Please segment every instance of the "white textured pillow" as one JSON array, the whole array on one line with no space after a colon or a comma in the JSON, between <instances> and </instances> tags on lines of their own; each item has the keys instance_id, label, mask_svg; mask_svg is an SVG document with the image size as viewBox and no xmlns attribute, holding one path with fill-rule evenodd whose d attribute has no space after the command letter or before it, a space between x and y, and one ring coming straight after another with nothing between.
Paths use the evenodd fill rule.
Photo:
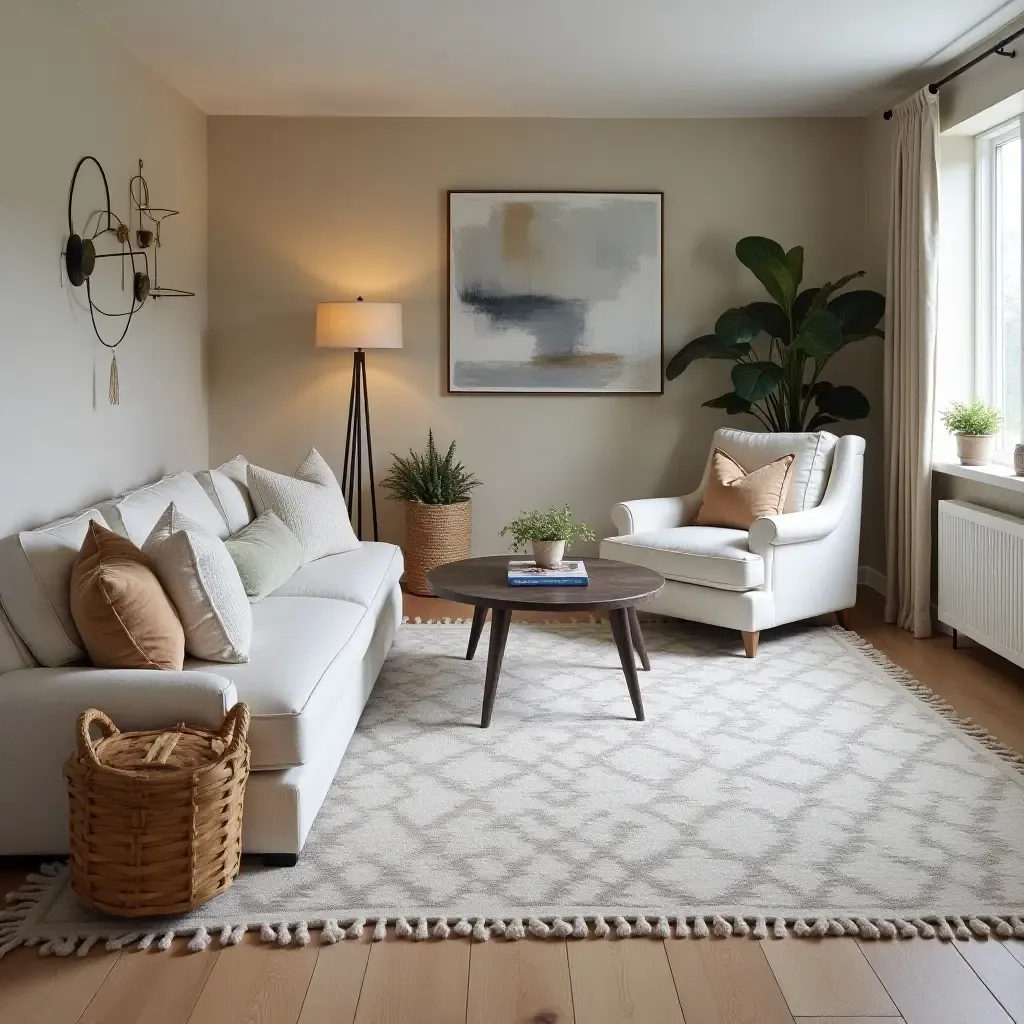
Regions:
<instances>
[{"instance_id":1,"label":"white textured pillow","mask_svg":"<svg viewBox=\"0 0 1024 1024\"><path fill-rule=\"evenodd\" d=\"M91 521L106 525L99 511L93 508L38 528L6 538L0 543L0 602L17 633L41 665L48 667L59 667L86 658L85 648L71 615L70 590L71 571Z\"/></svg>"},{"instance_id":2,"label":"white textured pillow","mask_svg":"<svg viewBox=\"0 0 1024 1024\"><path fill-rule=\"evenodd\" d=\"M237 533L253 522L255 517L247 482L247 460L240 455L214 469L204 470L195 474L197 479L226 522L231 534Z\"/></svg>"},{"instance_id":3,"label":"white textured pillow","mask_svg":"<svg viewBox=\"0 0 1024 1024\"><path fill-rule=\"evenodd\" d=\"M306 562L356 549L361 546L352 528L343 494L335 476L321 455L313 447L300 464L292 477L248 464L248 484L255 512L260 515L269 510L274 512L301 542Z\"/></svg>"},{"instance_id":4,"label":"white textured pillow","mask_svg":"<svg viewBox=\"0 0 1024 1024\"><path fill-rule=\"evenodd\" d=\"M231 663L247 662L252 640L252 616L249 601L234 563L223 541L183 514L172 503L159 518L142 549L177 611L185 633L185 649L190 656L209 661Z\"/></svg>"}]
</instances>

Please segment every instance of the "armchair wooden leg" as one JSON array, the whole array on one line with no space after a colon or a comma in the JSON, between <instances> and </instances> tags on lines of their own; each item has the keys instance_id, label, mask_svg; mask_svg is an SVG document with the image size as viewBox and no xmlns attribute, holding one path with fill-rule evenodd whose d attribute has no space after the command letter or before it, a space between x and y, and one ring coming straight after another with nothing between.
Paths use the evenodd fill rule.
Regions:
<instances>
[{"instance_id":1,"label":"armchair wooden leg","mask_svg":"<svg viewBox=\"0 0 1024 1024\"><path fill-rule=\"evenodd\" d=\"M843 629L850 630L852 629L852 609L844 609L836 612L836 618L839 624Z\"/></svg>"},{"instance_id":2,"label":"armchair wooden leg","mask_svg":"<svg viewBox=\"0 0 1024 1024\"><path fill-rule=\"evenodd\" d=\"M759 631L747 632L749 631L741 631L742 635L744 649L746 658L753 658L756 656L759 638Z\"/></svg>"}]
</instances>

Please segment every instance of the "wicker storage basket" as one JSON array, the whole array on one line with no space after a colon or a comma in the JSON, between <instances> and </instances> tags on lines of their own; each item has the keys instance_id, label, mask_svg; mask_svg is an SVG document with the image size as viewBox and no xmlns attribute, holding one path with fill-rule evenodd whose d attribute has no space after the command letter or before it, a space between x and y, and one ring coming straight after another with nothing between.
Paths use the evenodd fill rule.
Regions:
<instances>
[{"instance_id":1,"label":"wicker storage basket","mask_svg":"<svg viewBox=\"0 0 1024 1024\"><path fill-rule=\"evenodd\" d=\"M416 502L406 502L405 587L411 593L430 596L426 578L428 571L440 565L470 557L472 513L472 502L469 500L449 505L433 505Z\"/></svg>"},{"instance_id":2,"label":"wicker storage basket","mask_svg":"<svg viewBox=\"0 0 1024 1024\"><path fill-rule=\"evenodd\" d=\"M250 716L246 704L235 704L218 732L181 724L167 731L121 732L101 710L87 710L78 717L76 749L63 766L69 793L70 885L81 901L110 915L133 917L182 913L204 904L230 887L240 865L243 799L251 758L246 739ZM91 726L98 725L104 737L94 743L90 735Z\"/></svg>"}]
</instances>

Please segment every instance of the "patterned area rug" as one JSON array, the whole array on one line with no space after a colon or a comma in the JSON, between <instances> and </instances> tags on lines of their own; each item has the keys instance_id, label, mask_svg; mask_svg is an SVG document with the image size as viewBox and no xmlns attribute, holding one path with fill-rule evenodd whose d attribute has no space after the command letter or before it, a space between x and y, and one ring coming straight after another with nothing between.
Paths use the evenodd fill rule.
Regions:
<instances>
[{"instance_id":1,"label":"patterned area rug","mask_svg":"<svg viewBox=\"0 0 1024 1024\"><path fill-rule=\"evenodd\" d=\"M381 939L388 923L409 938L619 935L859 935L870 938L1024 935L1024 760L966 722L853 634L836 628L806 627L768 632L754 661L743 658L731 634L675 622L645 627L653 671L640 675L647 722L636 723L607 625L534 625L516 622L511 630L491 728L479 729L486 641L472 664L465 661L466 623L403 626L297 868L272 870L248 861L231 891L187 918L127 924L91 915L76 904L59 865L32 876L0 919L0 951L31 941L45 953L68 954L102 940L115 949L130 943L167 948L175 934L192 935L191 948L236 943L249 927L275 942L336 941L370 926Z\"/></svg>"}]
</instances>

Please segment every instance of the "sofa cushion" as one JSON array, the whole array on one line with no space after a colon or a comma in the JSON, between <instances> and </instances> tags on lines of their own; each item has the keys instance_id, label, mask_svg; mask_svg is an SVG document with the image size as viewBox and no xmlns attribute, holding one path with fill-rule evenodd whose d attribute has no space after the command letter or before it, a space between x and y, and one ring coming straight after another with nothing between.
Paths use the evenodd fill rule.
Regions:
<instances>
[{"instance_id":1,"label":"sofa cushion","mask_svg":"<svg viewBox=\"0 0 1024 1024\"><path fill-rule=\"evenodd\" d=\"M71 572L91 521L106 525L100 512L94 507L30 531L28 530L0 541L0 602L14 628L38 662L45 667L59 667L85 658L87 654L71 613L70 596Z\"/></svg>"},{"instance_id":2,"label":"sofa cushion","mask_svg":"<svg viewBox=\"0 0 1024 1024\"><path fill-rule=\"evenodd\" d=\"M288 580L303 566L303 548L297 538L273 512L267 510L247 526L224 542L237 569L247 596L255 604Z\"/></svg>"},{"instance_id":3,"label":"sofa cushion","mask_svg":"<svg viewBox=\"0 0 1024 1024\"><path fill-rule=\"evenodd\" d=\"M248 703L252 717L249 738L253 769L270 769L298 765L316 759L323 739L321 732L343 692L357 677L356 667L372 635L374 620L361 605L333 599L272 596L252 607L254 632L249 662L242 664L216 666L215 671L235 684L239 700ZM186 658L185 667L201 669L209 666Z\"/></svg>"},{"instance_id":4,"label":"sofa cushion","mask_svg":"<svg viewBox=\"0 0 1024 1024\"><path fill-rule=\"evenodd\" d=\"M109 526L142 548L158 520L173 501L179 511L200 526L204 531L223 539L230 534L227 524L196 478L190 472L182 471L165 477L154 483L126 493L99 506Z\"/></svg>"},{"instance_id":5,"label":"sofa cushion","mask_svg":"<svg viewBox=\"0 0 1024 1024\"><path fill-rule=\"evenodd\" d=\"M390 543L364 542L361 547L352 551L326 557L304 565L282 586L275 590L273 596L333 598L358 604L376 614L400 579L404 566L401 549Z\"/></svg>"},{"instance_id":6,"label":"sofa cushion","mask_svg":"<svg viewBox=\"0 0 1024 1024\"><path fill-rule=\"evenodd\" d=\"M666 579L736 591L755 590L764 583L764 567L762 558L748 549L748 533L742 530L712 527L680 527L609 538L602 541L601 556L647 567L661 573Z\"/></svg>"},{"instance_id":7,"label":"sofa cushion","mask_svg":"<svg viewBox=\"0 0 1024 1024\"><path fill-rule=\"evenodd\" d=\"M232 534L242 530L254 520L255 516L247 481L247 460L240 455L214 469L204 470L196 473L196 478L220 513Z\"/></svg>"},{"instance_id":8,"label":"sofa cushion","mask_svg":"<svg viewBox=\"0 0 1024 1024\"><path fill-rule=\"evenodd\" d=\"M87 535L72 571L70 589L71 611L93 666L107 668L181 670L184 656L184 632L174 608L145 556L130 540L94 522L89 524Z\"/></svg>"},{"instance_id":9,"label":"sofa cushion","mask_svg":"<svg viewBox=\"0 0 1024 1024\"><path fill-rule=\"evenodd\" d=\"M764 466L749 472L722 451L715 449L712 455L712 463L705 485L702 504L692 525L721 527L748 530L756 518L780 514L785 501L791 481L794 456L787 455Z\"/></svg>"},{"instance_id":10,"label":"sofa cushion","mask_svg":"<svg viewBox=\"0 0 1024 1024\"><path fill-rule=\"evenodd\" d=\"M749 473L788 454L795 455L789 487L783 511L788 513L816 507L823 498L831 471L834 449L839 437L825 431L798 433L758 433L730 428L719 428L714 435L712 446L723 451Z\"/></svg>"},{"instance_id":11,"label":"sofa cushion","mask_svg":"<svg viewBox=\"0 0 1024 1024\"><path fill-rule=\"evenodd\" d=\"M249 464L247 478L254 509L257 514L273 510L302 543L306 562L355 549L361 545L354 533L343 493L334 474L315 448L309 451L291 477Z\"/></svg>"},{"instance_id":12,"label":"sofa cushion","mask_svg":"<svg viewBox=\"0 0 1024 1024\"><path fill-rule=\"evenodd\" d=\"M250 605L238 572L224 542L187 517L172 502L156 523L143 549L161 583L173 602L185 633L185 649L192 656L219 663L245 662L248 658L252 639L252 617Z\"/></svg>"}]
</instances>

